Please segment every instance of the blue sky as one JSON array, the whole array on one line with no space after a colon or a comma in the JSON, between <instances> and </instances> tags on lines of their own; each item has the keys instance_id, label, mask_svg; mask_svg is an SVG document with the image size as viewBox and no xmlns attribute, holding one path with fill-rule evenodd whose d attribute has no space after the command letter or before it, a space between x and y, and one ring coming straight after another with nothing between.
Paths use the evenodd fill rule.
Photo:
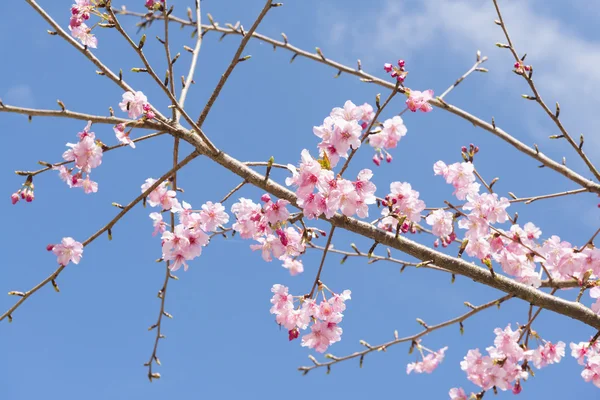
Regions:
<instances>
[{"instance_id":1,"label":"blue sky","mask_svg":"<svg viewBox=\"0 0 600 400\"><path fill-rule=\"evenodd\" d=\"M309 364L308 350L290 342L269 313L270 287L275 283L287 284L293 293L304 293L313 281L320 254L310 251L304 256L305 274L293 278L277 263L266 263L242 240L216 238L179 281L170 283L166 309L175 319L166 321L159 350L161 379L149 385L144 366L152 350L154 333L146 330L156 320L159 304L156 294L163 280L159 239L151 237L150 209L136 208L115 227L111 243L104 236L86 248L81 265L68 267L59 279L60 295L45 287L14 314L14 323L0 325L0 381L6 398L121 399L279 397L297 399L313 396L443 399L454 385L476 390L458 366L468 349L492 345L494 327L526 322L528 305L516 300L467 320L463 337L456 326L430 334L422 343L431 348L449 347L444 363L432 375L406 376L405 366L416 359L403 344L394 347L386 353L368 355L361 370L353 360L336 365L329 376L319 369L303 377L295 368ZM511 72L511 56L493 44L503 40L490 1L311 1L289 2L269 14L258 31L276 37L284 31L292 44L310 50L319 45L326 56L353 65L358 57L366 70L382 77L381 64L401 58L407 59L408 87L443 91L473 64L477 48L489 57L489 74L473 74L445 99L499 125L527 144L539 143L541 150L556 159L566 156L568 165L588 176L564 142L546 140L557 130L534 103L520 99L526 85ZM12 171L37 169L37 160L56 162L85 122L36 118L29 124L25 116L0 114L4 142L0 152L0 175L4 199L3 265L0 269L0 293L28 289L55 270L55 259L44 247L68 235L82 241L106 223L118 211L110 203L129 203L147 177L158 177L170 168L172 139L163 137L106 154L95 175L101 190L92 196L66 187L53 173L36 176L36 201L11 207L8 198L23 182ZM387 91L345 75L333 80L336 70L299 58L290 66L290 54L252 40L244 53L254 56L234 71L203 128L217 146L239 159L296 163L303 147L315 151L317 140L311 132L333 108L347 101L374 103L375 94ZM599 162L596 99L600 86L600 43L593 28L600 11L588 2L571 2L505 1L505 17L518 48L534 66L542 93L550 105L559 100L565 122L575 137L584 132L591 159ZM343 339L329 350L338 357L360 349L359 339L375 344L390 340L396 328L401 336L418 332L417 316L432 325L465 313L464 300L479 305L502 295L460 277L451 285L448 276L424 270L399 272L396 265L350 260L340 266L339 256L330 256L322 278L332 290L353 290L343 323ZM481 147L477 168L487 178L499 177L497 192L529 196L577 188L488 134L438 109L431 113L406 115L407 135L393 152L394 163L373 168L379 195L385 195L391 181L409 181L430 207L450 198L452 189L431 172L434 161L459 162L459 148L472 142ZM122 90L94 73L95 67L58 37L46 34L47 24L23 1L4 6L0 42L5 57L0 65L0 96L6 104L55 109L57 97L71 110L108 115L108 107L118 108ZM521 222L534 221L547 237L555 233L575 244L583 244L598 226L597 197L586 194L514 207ZM206 35L195 82L187 102L189 113L197 116L235 51L240 38ZM568 356L561 364L543 369L523 387L522 399L598 396L596 387L582 381L576 361ZM178 177L186 201L195 206L219 199L241 180L227 171L219 171L207 159L196 159ZM201 7L221 23L241 21L247 29L262 6L262 1L204 0ZM569 319L543 312L534 327L547 340L582 341L595 332ZM97 55L115 71L142 65L113 30L100 30ZM125 72L126 81L146 94L153 105L165 108L168 102L147 76ZM176 76L186 74L189 55L180 46L192 44L188 29L172 28L173 52L183 52L176 66ZM153 26L145 50L160 71L164 70L164 53L153 37L162 34L162 26ZM71 2L39 0L49 13L66 28ZM366 251L371 244L339 231L333 241L337 248L348 249L351 241ZM364 147L353 162L349 177L364 167L372 168L370 149ZM94 125L95 134L108 145L117 142L110 126ZM175 0L175 15L184 16L190 1ZM401 99L393 100L386 117L404 109ZM9 308L16 298L0 295L0 310ZM239 196L258 198L262 192L246 187ZM131 35L136 33L134 18L122 18ZM131 9L141 10L143 0L123 2ZM274 175L281 183L287 174L277 171ZM575 291L563 294L574 299Z\"/></svg>"}]
</instances>

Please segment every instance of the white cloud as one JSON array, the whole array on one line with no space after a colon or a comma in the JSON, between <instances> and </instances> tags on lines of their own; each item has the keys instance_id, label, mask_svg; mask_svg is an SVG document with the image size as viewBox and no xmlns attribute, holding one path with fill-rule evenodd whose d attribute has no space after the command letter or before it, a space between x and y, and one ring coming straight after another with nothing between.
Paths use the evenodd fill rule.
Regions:
<instances>
[{"instance_id":1,"label":"white cloud","mask_svg":"<svg viewBox=\"0 0 600 400\"><path fill-rule=\"evenodd\" d=\"M359 53L362 58L396 56L401 48L402 59L443 46L450 51L470 60L476 49L481 49L484 54L491 56L486 66L498 74L488 81L497 84L495 90L502 88L505 79L514 78L506 64L510 61L507 54L502 54L495 46L495 42L506 42L500 27L492 23L497 17L492 0L450 0L410 1L386 0L379 2L370 2L372 11L356 8L356 14L348 7L341 13L336 13L337 23L330 30L329 43L338 48L342 45L356 57ZM501 9L512 39L518 51L528 53L527 61L534 66L534 78L545 101L552 107L556 99L560 101L564 121L574 137L578 138L580 133L585 132L588 151L595 151L594 158L600 161L600 119L595 99L600 90L600 42L587 39L573 29L562 16L549 14L542 0L523 1L501 1ZM535 136L541 136L542 132L531 132ZM576 9L580 13L586 13L586 9ZM547 130L543 135L548 136Z\"/></svg>"},{"instance_id":2,"label":"white cloud","mask_svg":"<svg viewBox=\"0 0 600 400\"><path fill-rule=\"evenodd\" d=\"M3 98L3 102L9 105L17 106L22 107L34 107L35 104L33 92L31 87L27 85L17 85L8 89Z\"/></svg>"}]
</instances>

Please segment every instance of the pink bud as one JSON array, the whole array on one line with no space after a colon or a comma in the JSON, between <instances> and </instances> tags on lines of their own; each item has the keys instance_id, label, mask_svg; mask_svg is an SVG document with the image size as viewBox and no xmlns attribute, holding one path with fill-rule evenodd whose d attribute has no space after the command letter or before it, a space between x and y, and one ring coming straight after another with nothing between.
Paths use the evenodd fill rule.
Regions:
<instances>
[{"instance_id":1,"label":"pink bud","mask_svg":"<svg viewBox=\"0 0 600 400\"><path fill-rule=\"evenodd\" d=\"M381 163L379 158L377 154L375 154L372 160L373 161L375 165L380 166L380 162ZM599 206L600 208L600 205Z\"/></svg>"},{"instance_id":2,"label":"pink bud","mask_svg":"<svg viewBox=\"0 0 600 400\"><path fill-rule=\"evenodd\" d=\"M514 386L512 390L513 394L519 394L522 390L522 388L520 384L520 381L517 381Z\"/></svg>"},{"instance_id":3,"label":"pink bud","mask_svg":"<svg viewBox=\"0 0 600 400\"><path fill-rule=\"evenodd\" d=\"M84 13L83 12L82 17L84 20L88 20L90 17L89 13Z\"/></svg>"},{"instance_id":4,"label":"pink bud","mask_svg":"<svg viewBox=\"0 0 600 400\"><path fill-rule=\"evenodd\" d=\"M461 149L462 152L466 153L467 151L467 150L466 146L462 146Z\"/></svg>"},{"instance_id":5,"label":"pink bud","mask_svg":"<svg viewBox=\"0 0 600 400\"><path fill-rule=\"evenodd\" d=\"M49 244L46 246L46 250L48 251L52 251L53 250L55 245L53 244Z\"/></svg>"},{"instance_id":6,"label":"pink bud","mask_svg":"<svg viewBox=\"0 0 600 400\"><path fill-rule=\"evenodd\" d=\"M367 128L368 127L368 123L366 122L362 122L361 126L363 130Z\"/></svg>"},{"instance_id":7,"label":"pink bud","mask_svg":"<svg viewBox=\"0 0 600 400\"><path fill-rule=\"evenodd\" d=\"M155 118L155 115L153 111L149 111L147 112L146 113L146 119L151 120Z\"/></svg>"},{"instance_id":8,"label":"pink bud","mask_svg":"<svg viewBox=\"0 0 600 400\"><path fill-rule=\"evenodd\" d=\"M290 329L288 333L289 341L291 341L298 338L299 336L299 330L296 328L295 328L291 330Z\"/></svg>"},{"instance_id":9,"label":"pink bud","mask_svg":"<svg viewBox=\"0 0 600 400\"><path fill-rule=\"evenodd\" d=\"M393 68L392 64L389 63L385 63L384 66L384 70L389 73L390 72L391 72Z\"/></svg>"},{"instance_id":10,"label":"pink bud","mask_svg":"<svg viewBox=\"0 0 600 400\"><path fill-rule=\"evenodd\" d=\"M27 189L25 197L26 202L32 202L34 199L34 195L33 191Z\"/></svg>"},{"instance_id":11,"label":"pink bud","mask_svg":"<svg viewBox=\"0 0 600 400\"><path fill-rule=\"evenodd\" d=\"M143 109L145 112L149 112L151 109L151 108L150 104L147 103L143 105Z\"/></svg>"},{"instance_id":12,"label":"pink bud","mask_svg":"<svg viewBox=\"0 0 600 400\"><path fill-rule=\"evenodd\" d=\"M392 204L396 205L394 204L396 204L398 200L396 198L392 198Z\"/></svg>"},{"instance_id":13,"label":"pink bud","mask_svg":"<svg viewBox=\"0 0 600 400\"><path fill-rule=\"evenodd\" d=\"M391 155L388 152L386 155L386 161L387 163L391 163L393 159Z\"/></svg>"},{"instance_id":14,"label":"pink bud","mask_svg":"<svg viewBox=\"0 0 600 400\"><path fill-rule=\"evenodd\" d=\"M19 194L17 193L13 193L11 196L11 201L13 205L17 203L19 200Z\"/></svg>"},{"instance_id":15,"label":"pink bud","mask_svg":"<svg viewBox=\"0 0 600 400\"><path fill-rule=\"evenodd\" d=\"M269 194L263 194L261 197L261 201L265 202L266 203L270 202L271 200L271 196L270 198Z\"/></svg>"},{"instance_id":16,"label":"pink bud","mask_svg":"<svg viewBox=\"0 0 600 400\"><path fill-rule=\"evenodd\" d=\"M520 62L515 62L514 67L515 68L517 69L520 68Z\"/></svg>"},{"instance_id":17,"label":"pink bud","mask_svg":"<svg viewBox=\"0 0 600 400\"><path fill-rule=\"evenodd\" d=\"M400 59L399 61L398 59L398 64L399 68L403 69L405 65L405 60Z\"/></svg>"},{"instance_id":18,"label":"pink bud","mask_svg":"<svg viewBox=\"0 0 600 400\"><path fill-rule=\"evenodd\" d=\"M454 242L456 239L456 235L453 231L448 237L448 241L450 242Z\"/></svg>"},{"instance_id":19,"label":"pink bud","mask_svg":"<svg viewBox=\"0 0 600 400\"><path fill-rule=\"evenodd\" d=\"M79 12L79 10L77 6L73 6L71 9L71 11L73 15L77 15Z\"/></svg>"},{"instance_id":20,"label":"pink bud","mask_svg":"<svg viewBox=\"0 0 600 400\"><path fill-rule=\"evenodd\" d=\"M403 75L398 75L397 77L397 81L402 82L404 82L405 78L405 76Z\"/></svg>"},{"instance_id":21,"label":"pink bud","mask_svg":"<svg viewBox=\"0 0 600 400\"><path fill-rule=\"evenodd\" d=\"M525 67L524 65L524 68L526 71L530 71L531 70L531 66L530 65L526 65Z\"/></svg>"},{"instance_id":22,"label":"pink bud","mask_svg":"<svg viewBox=\"0 0 600 400\"><path fill-rule=\"evenodd\" d=\"M434 249L435 248L439 247L440 241L439 243L439 239L436 239L433 244L434 245Z\"/></svg>"}]
</instances>

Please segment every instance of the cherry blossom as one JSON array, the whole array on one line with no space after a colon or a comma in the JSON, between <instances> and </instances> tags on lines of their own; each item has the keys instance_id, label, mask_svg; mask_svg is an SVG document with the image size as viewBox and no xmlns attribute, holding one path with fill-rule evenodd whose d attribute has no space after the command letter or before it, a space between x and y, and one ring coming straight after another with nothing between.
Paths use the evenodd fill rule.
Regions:
<instances>
[{"instance_id":1,"label":"cherry blossom","mask_svg":"<svg viewBox=\"0 0 600 400\"><path fill-rule=\"evenodd\" d=\"M434 210L431 214L426 217L427 224L431 225L433 234L439 237L446 237L453 232L453 214L447 211L441 209L437 209L439 210Z\"/></svg>"},{"instance_id":2,"label":"cherry blossom","mask_svg":"<svg viewBox=\"0 0 600 400\"><path fill-rule=\"evenodd\" d=\"M418 109L423 112L429 112L433 110L432 106L427 102L432 99L434 94L433 90L427 90L422 92L413 90L408 91L409 96L406 102L408 109L415 113Z\"/></svg>"},{"instance_id":3,"label":"cherry blossom","mask_svg":"<svg viewBox=\"0 0 600 400\"><path fill-rule=\"evenodd\" d=\"M426 356L423 357L422 361L410 363L407 366L407 374L410 374L411 372L420 373L432 373L439 365L443 361L445 352L449 347L445 347L435 352L431 352ZM418 343L417 345L421 350L422 348Z\"/></svg>"},{"instance_id":4,"label":"cherry blossom","mask_svg":"<svg viewBox=\"0 0 600 400\"><path fill-rule=\"evenodd\" d=\"M121 123L114 126L113 129L118 140L123 144L129 145L131 148L135 148L136 146L132 139L130 138L129 133L131 132L125 132L125 125Z\"/></svg>"},{"instance_id":5,"label":"cherry blossom","mask_svg":"<svg viewBox=\"0 0 600 400\"><path fill-rule=\"evenodd\" d=\"M219 226L225 224L229 221L229 215L225 211L224 206L220 203L213 203L209 201L201 206L201 210L199 214L199 219L201 223L200 228L205 231L213 231Z\"/></svg>"},{"instance_id":6,"label":"cherry blossom","mask_svg":"<svg viewBox=\"0 0 600 400\"><path fill-rule=\"evenodd\" d=\"M69 262L73 262L74 264L78 264L82 257L83 251L83 245L79 242L70 237L66 237L62 239L61 243L49 247L49 249L57 256L57 260L60 265L65 266L69 264Z\"/></svg>"},{"instance_id":7,"label":"cherry blossom","mask_svg":"<svg viewBox=\"0 0 600 400\"><path fill-rule=\"evenodd\" d=\"M163 210L170 210L175 206L179 204L176 198L176 192L173 190L169 190L167 182L162 182L159 186L154 189L147 197L147 201L150 206L154 207L161 206ZM156 180L152 178L148 178L145 183L141 187L141 191L142 193L149 189L156 181Z\"/></svg>"},{"instance_id":8,"label":"cherry blossom","mask_svg":"<svg viewBox=\"0 0 600 400\"><path fill-rule=\"evenodd\" d=\"M122 94L122 102L118 104L121 110L128 113L129 118L136 119L140 116L149 111L148 105L149 106L147 98L141 91L133 92L129 91Z\"/></svg>"}]
</instances>

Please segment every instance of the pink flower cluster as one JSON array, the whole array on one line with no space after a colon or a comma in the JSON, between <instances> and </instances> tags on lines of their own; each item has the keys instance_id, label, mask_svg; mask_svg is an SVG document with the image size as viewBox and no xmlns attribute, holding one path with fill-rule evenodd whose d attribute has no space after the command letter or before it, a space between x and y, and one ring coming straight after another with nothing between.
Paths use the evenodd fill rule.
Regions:
<instances>
[{"instance_id":1,"label":"pink flower cluster","mask_svg":"<svg viewBox=\"0 0 600 400\"><path fill-rule=\"evenodd\" d=\"M95 139L95 133L90 131L92 122L90 120L83 131L78 133L79 142L75 144L71 143L67 143L68 150L63 153L63 159L70 162L74 161L76 168L80 170L73 174L73 169L67 169L63 164L52 169L59 171L59 177L71 188L75 187L83 189L86 194L98 192L98 184L90 179L91 170L101 165L103 153L102 143ZM87 175L83 179L83 174Z\"/></svg>"},{"instance_id":2,"label":"pink flower cluster","mask_svg":"<svg viewBox=\"0 0 600 400\"><path fill-rule=\"evenodd\" d=\"M407 374L410 374L411 372L420 373L432 373L439 365L443 360L445 355L445 351L449 348L445 347L435 352L431 351L422 347L418 343L417 345L422 355L423 350L429 351L428 355L423 357L422 361L410 363L407 366Z\"/></svg>"},{"instance_id":3,"label":"pink flower cluster","mask_svg":"<svg viewBox=\"0 0 600 400\"><path fill-rule=\"evenodd\" d=\"M329 219L339 210L346 216L351 216L355 214L362 218L368 217L368 205L376 203L375 193L376 187L370 180L373 175L371 170L365 169L360 171L355 181L351 181L335 176L332 170L323 168L321 164L310 156L309 151L305 149L301 155L302 159L298 169L292 165L287 165L293 176L286 178L286 184L297 186L296 193L298 197L298 204L303 210L305 217L309 219L317 219L322 213Z\"/></svg>"},{"instance_id":4,"label":"pink flower cluster","mask_svg":"<svg viewBox=\"0 0 600 400\"><path fill-rule=\"evenodd\" d=\"M72 36L77 39L85 46L92 48L97 48L97 39L91 32L91 28L88 27L84 21L89 20L91 14L94 10L94 6L90 0L76 0L76 4L71 7L71 15L69 27Z\"/></svg>"},{"instance_id":5,"label":"pink flower cluster","mask_svg":"<svg viewBox=\"0 0 600 400\"><path fill-rule=\"evenodd\" d=\"M408 99L406 101L407 106L410 111L415 112L419 110L423 112L428 112L432 111L433 107L428 102L433 99L434 90L427 90L422 92L408 89L407 90Z\"/></svg>"},{"instance_id":6,"label":"pink flower cluster","mask_svg":"<svg viewBox=\"0 0 600 400\"><path fill-rule=\"evenodd\" d=\"M77 265L82 258L83 250L83 245L79 242L70 237L66 237L58 244L48 245L47 248L48 251L52 251L57 257L58 264L64 266L68 265L70 261Z\"/></svg>"},{"instance_id":7,"label":"pink flower cluster","mask_svg":"<svg viewBox=\"0 0 600 400\"><path fill-rule=\"evenodd\" d=\"M188 268L187 261L190 261L201 255L202 248L208 244L210 238L205 232L213 231L230 220L225 208L219 203L206 202L199 211L192 210L192 206L183 200L180 204L176 197L176 191L168 189L168 185L164 181L148 195L147 200L148 204L153 207L159 206L164 210L168 210L178 214L179 224L174 227L172 231L166 230L167 224L163 221L162 214L157 212L150 213L150 217L153 221L154 230L153 234L162 233L162 259L172 262L169 267L172 271L176 271L183 265L186 272ZM142 192L146 192L156 181L150 177L142 187Z\"/></svg>"},{"instance_id":8,"label":"pink flower cluster","mask_svg":"<svg viewBox=\"0 0 600 400\"><path fill-rule=\"evenodd\" d=\"M348 158L348 150L360 148L361 142L361 138L362 130L367 128L369 123L374 119L374 112L372 106L366 103L361 106L357 106L349 100L345 102L343 109L338 107L333 109L328 117L326 117L322 125L313 127L313 133L323 140L318 145L321 156L326 155L329 160L331 167L335 167L341 158Z\"/></svg>"},{"instance_id":9,"label":"pink flower cluster","mask_svg":"<svg viewBox=\"0 0 600 400\"><path fill-rule=\"evenodd\" d=\"M35 197L34 194L34 185L32 181L28 180L21 186L23 187L11 195L11 202L14 206L21 199L22 199L29 203L33 201Z\"/></svg>"},{"instance_id":10,"label":"pink flower cluster","mask_svg":"<svg viewBox=\"0 0 600 400\"><path fill-rule=\"evenodd\" d=\"M447 166L443 161L439 161L434 164L433 168L435 175L441 175L446 181L446 183L453 185L456 190L452 193L460 200L465 200L467 196L479 193L480 185L479 183L475 182L476 178L473 164L469 162L455 163Z\"/></svg>"},{"instance_id":11,"label":"pink flower cluster","mask_svg":"<svg viewBox=\"0 0 600 400\"><path fill-rule=\"evenodd\" d=\"M262 206L246 198L240 198L238 202L232 205L231 211L235 215L237 220L231 227L245 239L255 239L258 243L250 246L252 250L260 250L265 261L270 262L274 258L283 261L283 267L289 270L291 275L296 275L303 272L302 260L295 259L305 251L302 233L292 226L285 226L290 215L287 208L288 200L279 199L273 202L269 194L261 196Z\"/></svg>"},{"instance_id":12,"label":"pink flower cluster","mask_svg":"<svg viewBox=\"0 0 600 400\"><path fill-rule=\"evenodd\" d=\"M384 216L378 225L378 227L389 232L395 232L399 224L402 233L411 232L416 232L414 225L419 223L421 219L421 213L426 207L425 202L419 198L419 192L412 189L411 185L406 182L392 182L390 185L390 192L382 203L383 207L381 214Z\"/></svg>"},{"instance_id":13,"label":"pink flower cluster","mask_svg":"<svg viewBox=\"0 0 600 400\"><path fill-rule=\"evenodd\" d=\"M136 119L141 116L142 116L146 119L150 120L155 118L155 114L152 110L147 98L142 91L133 92L129 91L122 94L122 100L119 106L122 111L128 113L129 118ZM115 126L115 132L119 140L124 143L129 144L129 141L122 139L117 131ZM118 129L118 131L124 131L124 126L122 129Z\"/></svg>"},{"instance_id":14,"label":"pink flower cluster","mask_svg":"<svg viewBox=\"0 0 600 400\"><path fill-rule=\"evenodd\" d=\"M596 387L600 388L600 342L594 341L593 343L587 342L581 342L577 344L573 343L570 344L571 354L577 361L580 365L585 365L581 375L585 382L592 382Z\"/></svg>"},{"instance_id":15,"label":"pink flower cluster","mask_svg":"<svg viewBox=\"0 0 600 400\"><path fill-rule=\"evenodd\" d=\"M396 78L398 82L403 83L408 73L405 69L405 60L398 60L397 67L389 63L384 63L384 68L385 72L389 73L392 78Z\"/></svg>"},{"instance_id":16,"label":"pink flower cluster","mask_svg":"<svg viewBox=\"0 0 600 400\"><path fill-rule=\"evenodd\" d=\"M383 154L385 151L385 159L389 164L392 160L392 156L385 149L395 148L402 137L406 135L407 129L403 122L402 118L399 116L394 116L393 118L385 120L383 124L375 133L371 133L369 137L369 144L377 150L373 158L373 161L378 167L384 158Z\"/></svg>"},{"instance_id":17,"label":"pink flower cluster","mask_svg":"<svg viewBox=\"0 0 600 400\"><path fill-rule=\"evenodd\" d=\"M299 337L300 330L306 330L310 325L311 333L304 335L301 340L303 347L312 348L321 353L325 352L330 345L341 340L343 330L339 326L343 317L342 313L346 308L345 301L351 299L351 293L348 289L339 294L331 292L331 297L327 300L323 291L323 300L318 304L315 299L308 299L303 296L291 296L288 287L278 284L274 284L271 290L273 296L271 300L272 306L269 313L276 315L276 322L288 330L288 336L290 341ZM295 301L299 302L298 306L293 305Z\"/></svg>"},{"instance_id":18,"label":"pink flower cluster","mask_svg":"<svg viewBox=\"0 0 600 400\"><path fill-rule=\"evenodd\" d=\"M535 260L539 262L543 262L553 279L570 279L574 278L580 280L587 274L590 277L596 277L600 276L600 249L587 246L582 250L575 247L570 243L562 240L558 236L553 235L543 243L542 247L537 249L538 253L544 258L536 257ZM589 292L592 297L597 297L598 292L593 289ZM599 312L599 306L595 305L595 311Z\"/></svg>"},{"instance_id":19,"label":"pink flower cluster","mask_svg":"<svg viewBox=\"0 0 600 400\"><path fill-rule=\"evenodd\" d=\"M512 389L515 394L521 391L520 380L527 380L529 373L519 363L530 362L539 369L551 364L558 363L565 354L565 342L559 342L555 344L548 342L534 350L527 350L519 345L520 330L513 331L509 324L504 330L497 328L493 331L496 335L494 345L486 349L489 355L483 357L478 349L470 350L460 364L462 370L466 372L469 380L484 390L488 390L494 387L503 391ZM461 399L457 396L465 393L458 388L455 392L455 398Z\"/></svg>"}]
</instances>

